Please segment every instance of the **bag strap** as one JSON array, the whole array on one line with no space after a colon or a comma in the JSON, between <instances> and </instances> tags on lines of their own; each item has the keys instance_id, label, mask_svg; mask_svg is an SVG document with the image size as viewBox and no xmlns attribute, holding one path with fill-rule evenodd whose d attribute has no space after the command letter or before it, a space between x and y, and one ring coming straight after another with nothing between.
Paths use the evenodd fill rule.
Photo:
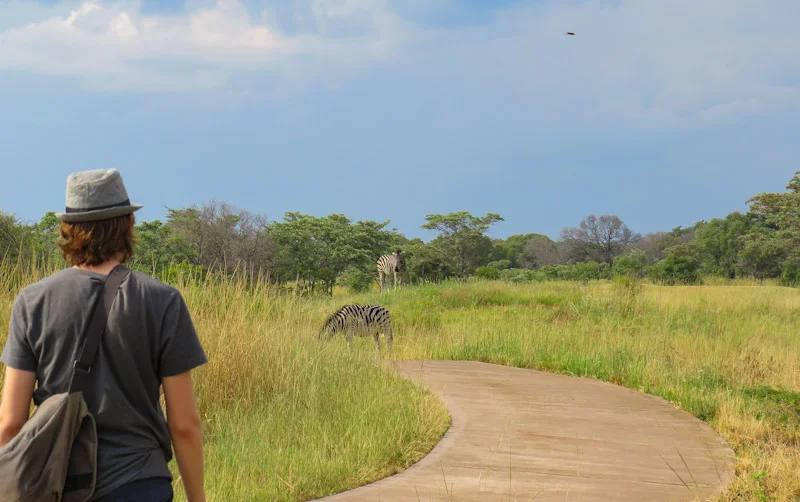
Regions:
<instances>
[{"instance_id":1,"label":"bag strap","mask_svg":"<svg viewBox=\"0 0 800 502\"><path fill-rule=\"evenodd\" d=\"M105 281L103 296L96 301L92 316L90 320L87 333L77 359L74 361L69 393L83 391L86 379L90 372L92 364L98 350L101 339L106 327L107 319L109 312L117 291L124 280L131 272L128 268L121 264L112 269Z\"/></svg>"}]
</instances>

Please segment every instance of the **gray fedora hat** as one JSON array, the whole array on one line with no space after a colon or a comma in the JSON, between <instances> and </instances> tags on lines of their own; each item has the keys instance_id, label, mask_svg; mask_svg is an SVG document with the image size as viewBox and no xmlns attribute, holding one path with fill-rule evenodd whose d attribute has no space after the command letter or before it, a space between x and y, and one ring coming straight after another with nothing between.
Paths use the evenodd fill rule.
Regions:
<instances>
[{"instance_id":1,"label":"gray fedora hat","mask_svg":"<svg viewBox=\"0 0 800 502\"><path fill-rule=\"evenodd\" d=\"M115 169L105 169L74 172L67 177L66 195L66 212L59 212L55 214L59 220L67 222L81 222L103 220L129 214L144 206L136 204L131 204L120 173Z\"/></svg>"}]
</instances>

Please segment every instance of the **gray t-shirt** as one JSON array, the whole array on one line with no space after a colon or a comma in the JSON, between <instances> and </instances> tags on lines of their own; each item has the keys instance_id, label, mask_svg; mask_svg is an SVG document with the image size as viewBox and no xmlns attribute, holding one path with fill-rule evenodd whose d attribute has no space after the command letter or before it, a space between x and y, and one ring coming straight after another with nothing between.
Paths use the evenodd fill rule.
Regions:
<instances>
[{"instance_id":1,"label":"gray t-shirt","mask_svg":"<svg viewBox=\"0 0 800 502\"><path fill-rule=\"evenodd\" d=\"M153 477L172 477L167 466L172 457L170 435L159 401L161 378L183 373L207 362L205 355L184 300L178 290L133 270L117 292L109 314L108 324L89 376L84 394L89 410L96 419L98 438L98 474L95 496L102 496L131 481ZM73 364L89 323L92 305L103 293L106 276L81 269L67 268L23 289L16 298L11 315L9 336L0 360L12 368L36 372L38 384L33 400L37 406L49 396L68 391Z\"/></svg>"}]
</instances>

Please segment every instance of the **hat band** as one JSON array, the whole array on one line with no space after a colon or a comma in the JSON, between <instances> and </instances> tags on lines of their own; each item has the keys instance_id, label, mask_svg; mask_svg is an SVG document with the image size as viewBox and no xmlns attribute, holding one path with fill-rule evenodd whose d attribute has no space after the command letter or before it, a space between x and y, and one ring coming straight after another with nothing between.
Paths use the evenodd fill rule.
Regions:
<instances>
[{"instance_id":1,"label":"hat band","mask_svg":"<svg viewBox=\"0 0 800 502\"><path fill-rule=\"evenodd\" d=\"M76 208L66 207L66 213L81 213L100 210L108 209L118 207L126 206L130 205L130 201L131 200L127 199L120 203L113 204L109 205L90 208Z\"/></svg>"}]
</instances>

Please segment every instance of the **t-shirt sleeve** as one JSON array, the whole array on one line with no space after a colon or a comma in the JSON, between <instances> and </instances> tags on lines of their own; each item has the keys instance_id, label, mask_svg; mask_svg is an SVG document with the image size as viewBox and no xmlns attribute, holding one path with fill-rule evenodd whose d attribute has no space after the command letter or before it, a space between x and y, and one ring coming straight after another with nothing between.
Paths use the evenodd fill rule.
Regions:
<instances>
[{"instance_id":1,"label":"t-shirt sleeve","mask_svg":"<svg viewBox=\"0 0 800 502\"><path fill-rule=\"evenodd\" d=\"M202 346L185 302L180 293L176 293L171 300L168 305L162 325L161 342L161 351L159 359L159 377L163 378L180 374L193 369L207 362L207 358Z\"/></svg>"},{"instance_id":2,"label":"t-shirt sleeve","mask_svg":"<svg viewBox=\"0 0 800 502\"><path fill-rule=\"evenodd\" d=\"M17 297L13 305L9 327L9 335L0 358L4 364L15 369L35 372L37 369L37 362L34 351L29 342L27 335L27 314L24 302L24 298L21 293Z\"/></svg>"}]
</instances>

